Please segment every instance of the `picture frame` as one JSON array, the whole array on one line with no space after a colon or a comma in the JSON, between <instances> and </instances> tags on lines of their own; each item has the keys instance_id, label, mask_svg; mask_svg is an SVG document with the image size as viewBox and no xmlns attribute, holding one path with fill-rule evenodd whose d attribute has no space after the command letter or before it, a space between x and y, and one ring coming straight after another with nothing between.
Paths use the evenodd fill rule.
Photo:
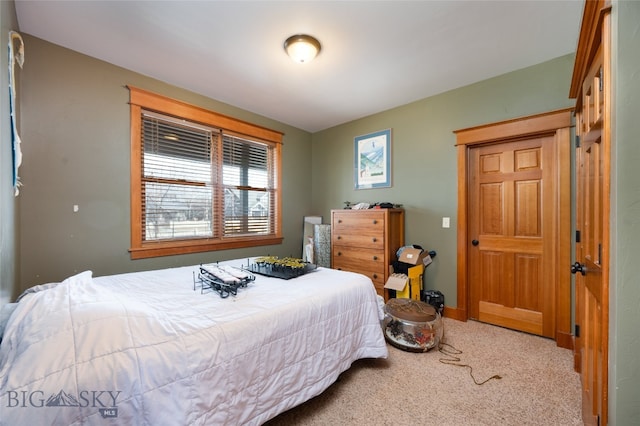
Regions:
<instances>
[{"instance_id":1,"label":"picture frame","mask_svg":"<svg viewBox=\"0 0 640 426\"><path fill-rule=\"evenodd\" d=\"M391 187L391 129L383 130L355 137L354 142L354 171L355 189L369 189L376 188Z\"/></svg>"}]
</instances>

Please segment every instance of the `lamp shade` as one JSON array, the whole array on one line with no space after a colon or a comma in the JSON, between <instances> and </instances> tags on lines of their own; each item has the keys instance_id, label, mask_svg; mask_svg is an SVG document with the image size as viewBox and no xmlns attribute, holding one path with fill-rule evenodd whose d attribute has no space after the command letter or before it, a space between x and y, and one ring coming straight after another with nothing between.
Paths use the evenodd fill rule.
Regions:
<instances>
[{"instance_id":1,"label":"lamp shade","mask_svg":"<svg viewBox=\"0 0 640 426\"><path fill-rule=\"evenodd\" d=\"M311 36L302 34L290 36L285 42L284 47L286 52L295 62L302 63L307 63L314 59L321 50L321 46L318 40Z\"/></svg>"}]
</instances>

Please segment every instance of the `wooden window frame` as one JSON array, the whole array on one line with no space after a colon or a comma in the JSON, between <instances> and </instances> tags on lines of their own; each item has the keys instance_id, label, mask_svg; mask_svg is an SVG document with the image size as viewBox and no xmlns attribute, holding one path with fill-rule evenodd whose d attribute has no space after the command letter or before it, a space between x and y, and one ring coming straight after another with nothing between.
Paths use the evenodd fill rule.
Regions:
<instances>
[{"instance_id":1,"label":"wooden window frame","mask_svg":"<svg viewBox=\"0 0 640 426\"><path fill-rule=\"evenodd\" d=\"M130 164L131 182L130 192L131 196L131 245L129 249L131 259L138 259L183 254L281 244L283 239L282 235L281 182L281 150L283 133L246 122L177 100L166 97L134 87L128 86L130 93L130 105L131 123L130 127L131 147L131 160ZM232 236L224 236L220 238L205 238L155 241L144 241L142 229L142 170L141 161L143 153L142 142L142 115L144 111L150 111L227 131L272 144L274 149L275 173L274 180L276 187L274 212L275 216L273 233L268 235Z\"/></svg>"}]
</instances>

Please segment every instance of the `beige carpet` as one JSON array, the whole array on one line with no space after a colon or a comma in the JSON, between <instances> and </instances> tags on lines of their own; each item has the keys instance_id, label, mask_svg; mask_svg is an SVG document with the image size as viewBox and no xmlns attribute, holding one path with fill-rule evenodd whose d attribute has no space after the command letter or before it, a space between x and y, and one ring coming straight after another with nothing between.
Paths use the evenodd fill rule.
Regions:
<instances>
[{"instance_id":1,"label":"beige carpet","mask_svg":"<svg viewBox=\"0 0 640 426\"><path fill-rule=\"evenodd\" d=\"M412 353L399 350L389 345L389 358L385 360L359 360L321 395L269 421L268 426L291 425L561 425L582 425L580 414L581 398L579 375L573 371L573 355L571 350L557 348L555 341L473 321L463 322L444 318L444 341L463 352L458 356L463 364L469 364L477 381L481 382L495 375L502 376L499 380L493 379L482 385L475 385L468 368L443 364L439 360L448 357L436 350L425 353Z\"/></svg>"}]
</instances>

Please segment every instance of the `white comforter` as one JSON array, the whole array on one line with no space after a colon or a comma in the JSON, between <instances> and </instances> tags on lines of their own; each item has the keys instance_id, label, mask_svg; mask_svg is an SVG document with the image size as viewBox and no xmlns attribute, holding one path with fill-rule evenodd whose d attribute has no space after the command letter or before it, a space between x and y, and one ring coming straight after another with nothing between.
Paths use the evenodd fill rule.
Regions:
<instances>
[{"instance_id":1,"label":"white comforter","mask_svg":"<svg viewBox=\"0 0 640 426\"><path fill-rule=\"evenodd\" d=\"M88 270L48 289L28 295L21 300L9 321L0 348L0 423L4 425L130 424L143 425L234 425L259 424L321 393L358 358L387 357L387 349L380 327L376 295L371 281L362 275L322 268L290 281L257 276L256 281L229 298L193 290L195 266L94 278Z\"/></svg>"}]
</instances>

